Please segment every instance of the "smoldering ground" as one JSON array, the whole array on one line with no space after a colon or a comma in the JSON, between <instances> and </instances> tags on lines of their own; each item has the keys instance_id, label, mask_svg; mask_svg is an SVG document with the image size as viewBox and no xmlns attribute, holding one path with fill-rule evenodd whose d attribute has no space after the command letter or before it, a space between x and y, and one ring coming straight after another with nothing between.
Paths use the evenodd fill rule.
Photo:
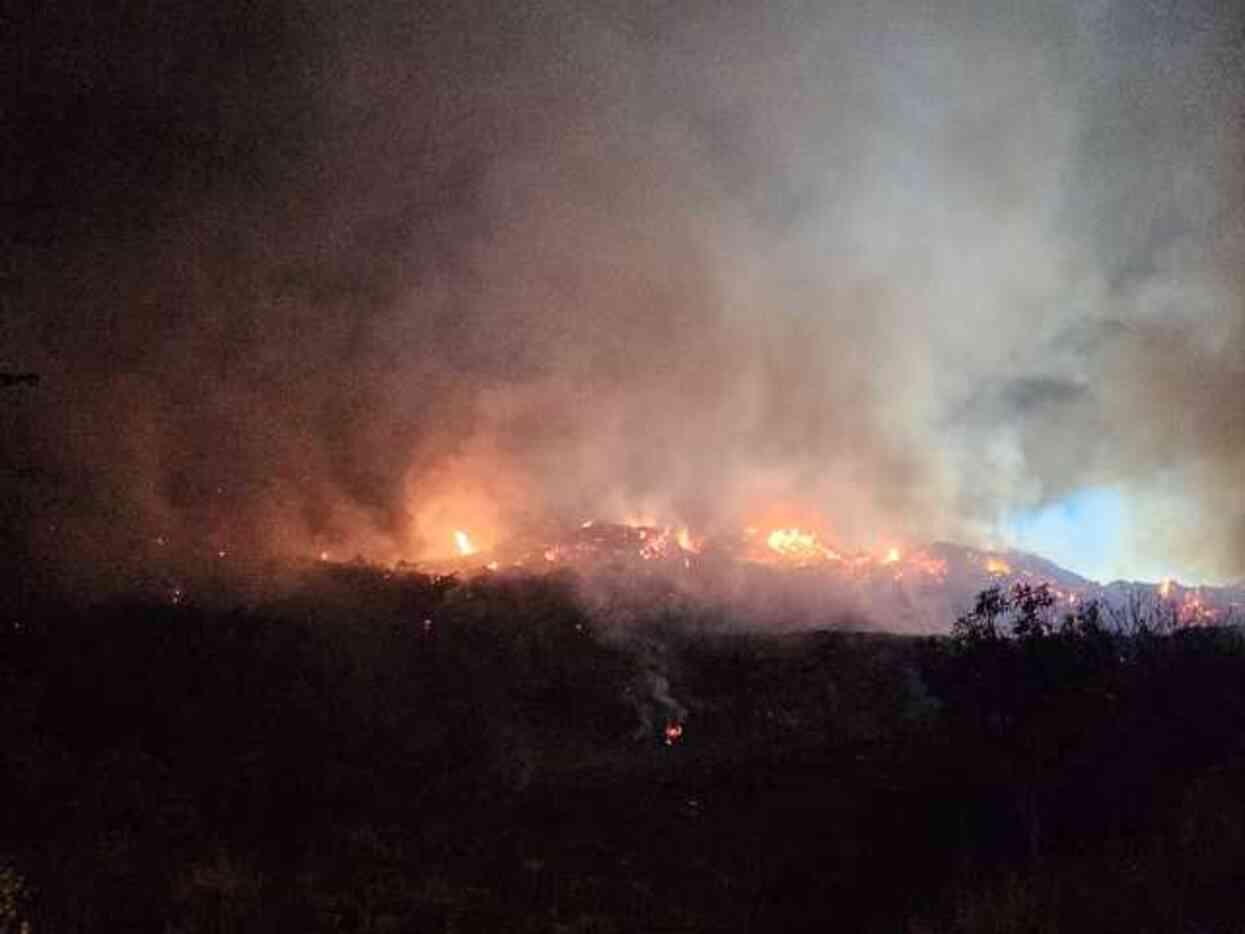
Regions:
<instances>
[{"instance_id":1,"label":"smoldering ground","mask_svg":"<svg viewBox=\"0 0 1245 934\"><path fill-rule=\"evenodd\" d=\"M651 508L703 526L732 524L757 503L795 497L826 517L842 541L988 538L1000 515L1094 483L1124 490L1137 524L1127 550L1214 578L1245 573L1245 504L1240 497L1243 282L1241 17L1231 5L1106 3L1002 9L972 2L835 8L818 4L395 4L170 5L144 13L99 3L35 13L8 38L19 89L6 121L15 146L5 182L18 209L0 329L0 364L41 375L39 388L3 404L7 552L24 566L66 567L97 581L160 555L362 553L387 559L434 553L454 512L469 513L492 536L539 517Z\"/></svg>"}]
</instances>

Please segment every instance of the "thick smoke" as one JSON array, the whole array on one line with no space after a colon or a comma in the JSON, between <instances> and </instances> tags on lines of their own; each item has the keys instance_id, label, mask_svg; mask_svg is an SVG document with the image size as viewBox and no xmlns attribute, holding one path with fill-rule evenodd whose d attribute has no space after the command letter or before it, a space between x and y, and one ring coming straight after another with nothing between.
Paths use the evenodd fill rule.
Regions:
<instances>
[{"instance_id":1,"label":"thick smoke","mask_svg":"<svg viewBox=\"0 0 1245 934\"><path fill-rule=\"evenodd\" d=\"M117 576L157 555L361 553L385 559L443 553L457 524L488 540L547 518L651 512L712 529L784 501L824 516L843 543L990 538L1005 511L1050 501L1087 484L1119 487L1136 519L1128 555L1215 577L1245 574L1245 363L1242 20L1230 5L905 3L831 9L821 4L377 3L165 6L161 11L92 7L17 31L12 50L21 81L8 137L20 141L7 182L20 209L0 330L0 366L40 372L40 387L6 392L0 414L11 555Z\"/></svg>"}]
</instances>

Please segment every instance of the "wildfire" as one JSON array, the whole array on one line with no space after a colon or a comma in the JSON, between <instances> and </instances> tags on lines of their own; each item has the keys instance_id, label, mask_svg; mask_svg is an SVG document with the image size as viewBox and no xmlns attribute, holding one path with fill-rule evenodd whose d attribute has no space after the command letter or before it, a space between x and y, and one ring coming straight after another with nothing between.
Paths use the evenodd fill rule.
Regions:
<instances>
[{"instance_id":1,"label":"wildfire","mask_svg":"<svg viewBox=\"0 0 1245 934\"><path fill-rule=\"evenodd\" d=\"M633 529L647 529L660 527L661 523L653 514L634 512L626 515L622 521L622 525L626 526Z\"/></svg>"},{"instance_id":2,"label":"wildfire","mask_svg":"<svg viewBox=\"0 0 1245 934\"><path fill-rule=\"evenodd\" d=\"M637 530L638 536L643 543L640 547L639 554L646 561L664 557L667 552L671 536L670 530L666 528L659 529L650 527L639 527Z\"/></svg>"},{"instance_id":3,"label":"wildfire","mask_svg":"<svg viewBox=\"0 0 1245 934\"><path fill-rule=\"evenodd\" d=\"M694 538L686 527L680 527L677 533L676 541L680 549L691 554L699 554L701 550L701 543Z\"/></svg>"},{"instance_id":4,"label":"wildfire","mask_svg":"<svg viewBox=\"0 0 1245 934\"><path fill-rule=\"evenodd\" d=\"M1213 623L1220 619L1223 614L1222 610L1205 602L1200 588L1187 588L1170 578L1164 578L1157 587L1158 597L1174 612L1176 620L1182 625L1201 625Z\"/></svg>"},{"instance_id":5,"label":"wildfire","mask_svg":"<svg viewBox=\"0 0 1245 934\"><path fill-rule=\"evenodd\" d=\"M1004 576L1012 573L1012 567L1005 561L996 557L990 557L985 560L984 568L991 576Z\"/></svg>"},{"instance_id":6,"label":"wildfire","mask_svg":"<svg viewBox=\"0 0 1245 934\"><path fill-rule=\"evenodd\" d=\"M1215 622L1222 615L1219 610L1205 603L1199 591L1195 590L1185 593L1177 609L1178 617L1181 623L1185 625L1201 625Z\"/></svg>"},{"instance_id":7,"label":"wildfire","mask_svg":"<svg viewBox=\"0 0 1245 934\"><path fill-rule=\"evenodd\" d=\"M774 552L784 557L802 561L824 559L837 561L842 559L838 553L822 545L814 534L798 528L780 528L770 532L766 540L767 546Z\"/></svg>"},{"instance_id":8,"label":"wildfire","mask_svg":"<svg viewBox=\"0 0 1245 934\"><path fill-rule=\"evenodd\" d=\"M455 530L453 536L458 553L463 556L469 556L475 554L478 550L467 533L461 530Z\"/></svg>"},{"instance_id":9,"label":"wildfire","mask_svg":"<svg viewBox=\"0 0 1245 934\"><path fill-rule=\"evenodd\" d=\"M888 548L888 550L881 563L887 565L898 563L902 557L900 550L895 547Z\"/></svg>"}]
</instances>

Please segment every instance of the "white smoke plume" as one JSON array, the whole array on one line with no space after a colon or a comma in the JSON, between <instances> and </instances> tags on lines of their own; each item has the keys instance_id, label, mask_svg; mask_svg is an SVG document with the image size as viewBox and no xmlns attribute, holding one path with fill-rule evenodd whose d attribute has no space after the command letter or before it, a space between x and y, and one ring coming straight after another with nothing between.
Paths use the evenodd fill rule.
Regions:
<instances>
[{"instance_id":1,"label":"white smoke plume","mask_svg":"<svg viewBox=\"0 0 1245 934\"><path fill-rule=\"evenodd\" d=\"M348 554L411 558L444 550L456 522L490 539L545 518L654 510L703 527L731 526L776 500L801 502L846 543L990 538L1001 516L1093 484L1121 489L1136 520L1127 555L1163 558L1210 579L1245 574L1245 413L1242 16L1229 4L887 2L845 7L800 2L661 5L581 3L415 5L377 0L363 4L171 5L136 21L97 4L29 27L11 40L22 79L9 137L23 140L7 182L21 214L0 333L0 364L40 372L41 385L0 409L10 554L109 575L161 553Z\"/></svg>"}]
</instances>

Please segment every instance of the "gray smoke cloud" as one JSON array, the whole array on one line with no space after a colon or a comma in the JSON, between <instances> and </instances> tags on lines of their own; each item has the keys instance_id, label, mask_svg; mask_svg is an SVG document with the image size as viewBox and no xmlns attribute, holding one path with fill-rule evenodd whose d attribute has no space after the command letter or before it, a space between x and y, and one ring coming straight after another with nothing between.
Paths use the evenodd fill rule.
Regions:
<instances>
[{"instance_id":1,"label":"gray smoke cloud","mask_svg":"<svg viewBox=\"0 0 1245 934\"><path fill-rule=\"evenodd\" d=\"M168 6L145 20L98 6L14 39L23 84L12 127L22 142L9 183L22 210L0 336L0 364L41 373L38 391L5 397L2 419L10 550L26 561L67 561L103 575L173 549L413 557L445 551L447 530L461 524L489 537L543 517L654 512L712 529L779 500L822 514L844 543L991 538L1002 515L1091 485L1119 487L1136 518L1122 561L1159 558L1212 579L1245 574L1245 412L1242 18L1232 5L881 3L841 8L816 3L418 5Z\"/></svg>"}]
</instances>

